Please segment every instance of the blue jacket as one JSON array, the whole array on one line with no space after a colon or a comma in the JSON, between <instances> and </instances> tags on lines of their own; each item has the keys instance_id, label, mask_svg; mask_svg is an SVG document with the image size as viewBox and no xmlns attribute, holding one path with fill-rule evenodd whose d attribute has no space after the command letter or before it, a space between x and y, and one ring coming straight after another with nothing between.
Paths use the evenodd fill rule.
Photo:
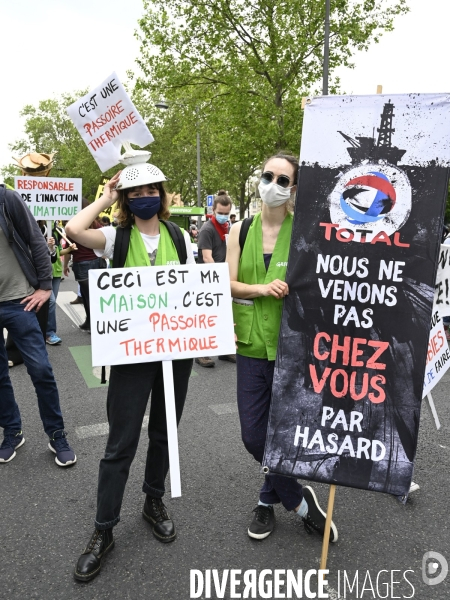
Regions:
<instances>
[{"instance_id":1,"label":"blue jacket","mask_svg":"<svg viewBox=\"0 0 450 600\"><path fill-rule=\"evenodd\" d=\"M19 194L0 185L0 226L9 242L22 270L31 286L37 289L52 290L52 269L49 249L37 223L26 206Z\"/></svg>"}]
</instances>

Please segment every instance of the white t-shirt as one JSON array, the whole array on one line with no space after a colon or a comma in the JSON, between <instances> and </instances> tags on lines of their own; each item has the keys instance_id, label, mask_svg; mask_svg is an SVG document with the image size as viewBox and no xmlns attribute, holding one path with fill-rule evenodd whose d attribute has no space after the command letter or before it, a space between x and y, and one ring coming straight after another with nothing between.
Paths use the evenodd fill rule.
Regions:
<instances>
[{"instance_id":1,"label":"white t-shirt","mask_svg":"<svg viewBox=\"0 0 450 600\"><path fill-rule=\"evenodd\" d=\"M116 235L116 228L112 226L107 226L98 230L105 236L105 250L100 250L94 249L94 251L97 256L112 260L114 252L114 247ZM146 234L140 233L149 256L150 264L154 267L160 235L152 236ZM195 264L195 261L189 235L185 230L184 233L184 238L186 246L187 256L186 264Z\"/></svg>"}]
</instances>

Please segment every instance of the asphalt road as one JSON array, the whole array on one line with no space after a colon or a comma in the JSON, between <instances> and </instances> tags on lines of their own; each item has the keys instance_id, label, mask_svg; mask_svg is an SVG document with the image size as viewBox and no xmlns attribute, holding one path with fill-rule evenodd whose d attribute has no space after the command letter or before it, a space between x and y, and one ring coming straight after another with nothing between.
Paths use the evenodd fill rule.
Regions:
<instances>
[{"instance_id":1,"label":"asphalt road","mask_svg":"<svg viewBox=\"0 0 450 600\"><path fill-rule=\"evenodd\" d=\"M107 438L100 427L89 430L79 428L106 423L106 387L89 387L75 360L73 348L90 345L90 335L79 330L67 315L57 307L58 333L64 342L60 347L47 347L58 383L68 437L79 458L74 468L62 469L56 466L41 425L34 390L23 365L11 368L11 377L22 414L26 442L12 462L0 467L1 510L0 529L0 600L190 599L190 570L217 569L221 578L225 569L256 569L258 574L265 569L318 569L321 551L321 538L305 533L301 519L276 507L277 526L273 534L261 543L249 539L246 532L262 480L257 463L246 453L240 439L239 422L235 404L236 370L233 364L217 361L215 369L203 369L196 364L179 433L182 486L182 497L171 500L167 493L167 504L179 531L175 543L163 545L156 540L141 515L144 497L141 490L146 450L145 430L141 438L137 455L132 467L119 524L115 529L116 547L104 562L100 575L88 585L75 582L72 575L76 561L93 530L98 466ZM428 586L422 582L422 557L427 550L441 553L450 563L450 549L448 520L450 488L450 371L432 392L443 427L437 433L427 408L423 407L414 480L421 485L404 506L391 496L338 487L333 518L339 530L339 542L329 548L328 597L343 597L344 570L352 582L358 569L358 591L346 592L346 598L411 597L421 600L447 600L450 596L450 573L440 585ZM328 486L312 484L324 508L328 498ZM62 292L77 289L72 278L61 284ZM400 584L382 585L392 579ZM224 598L233 597L228 587ZM374 587L378 574L379 594ZM98 432L87 436L85 431Z\"/></svg>"}]
</instances>

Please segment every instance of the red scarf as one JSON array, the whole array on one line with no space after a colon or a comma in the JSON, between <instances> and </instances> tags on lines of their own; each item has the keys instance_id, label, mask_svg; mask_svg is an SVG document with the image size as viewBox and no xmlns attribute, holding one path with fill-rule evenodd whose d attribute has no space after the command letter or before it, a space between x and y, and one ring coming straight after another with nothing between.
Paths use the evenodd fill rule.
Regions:
<instances>
[{"instance_id":1,"label":"red scarf","mask_svg":"<svg viewBox=\"0 0 450 600\"><path fill-rule=\"evenodd\" d=\"M229 223L227 222L223 225L219 223L216 219L214 215L213 215L211 219L211 223L212 222L222 241L225 241L225 235L228 234L229 228Z\"/></svg>"}]
</instances>

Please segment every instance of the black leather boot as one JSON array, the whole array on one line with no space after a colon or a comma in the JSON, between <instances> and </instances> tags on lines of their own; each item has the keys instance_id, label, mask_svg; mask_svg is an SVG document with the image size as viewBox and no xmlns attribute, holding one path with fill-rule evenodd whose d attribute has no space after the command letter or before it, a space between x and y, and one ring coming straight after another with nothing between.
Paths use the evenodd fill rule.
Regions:
<instances>
[{"instance_id":1,"label":"black leather boot","mask_svg":"<svg viewBox=\"0 0 450 600\"><path fill-rule=\"evenodd\" d=\"M161 498L157 498L147 495L144 505L143 514L144 519L152 525L152 531L155 537L160 541L164 543L172 542L176 537L176 532L175 527Z\"/></svg>"},{"instance_id":2,"label":"black leather boot","mask_svg":"<svg viewBox=\"0 0 450 600\"><path fill-rule=\"evenodd\" d=\"M113 530L112 528L105 530L95 530L89 542L84 551L78 560L74 573L75 580L86 582L91 580L97 576L101 568L101 560L106 553L113 549L114 545Z\"/></svg>"}]
</instances>

